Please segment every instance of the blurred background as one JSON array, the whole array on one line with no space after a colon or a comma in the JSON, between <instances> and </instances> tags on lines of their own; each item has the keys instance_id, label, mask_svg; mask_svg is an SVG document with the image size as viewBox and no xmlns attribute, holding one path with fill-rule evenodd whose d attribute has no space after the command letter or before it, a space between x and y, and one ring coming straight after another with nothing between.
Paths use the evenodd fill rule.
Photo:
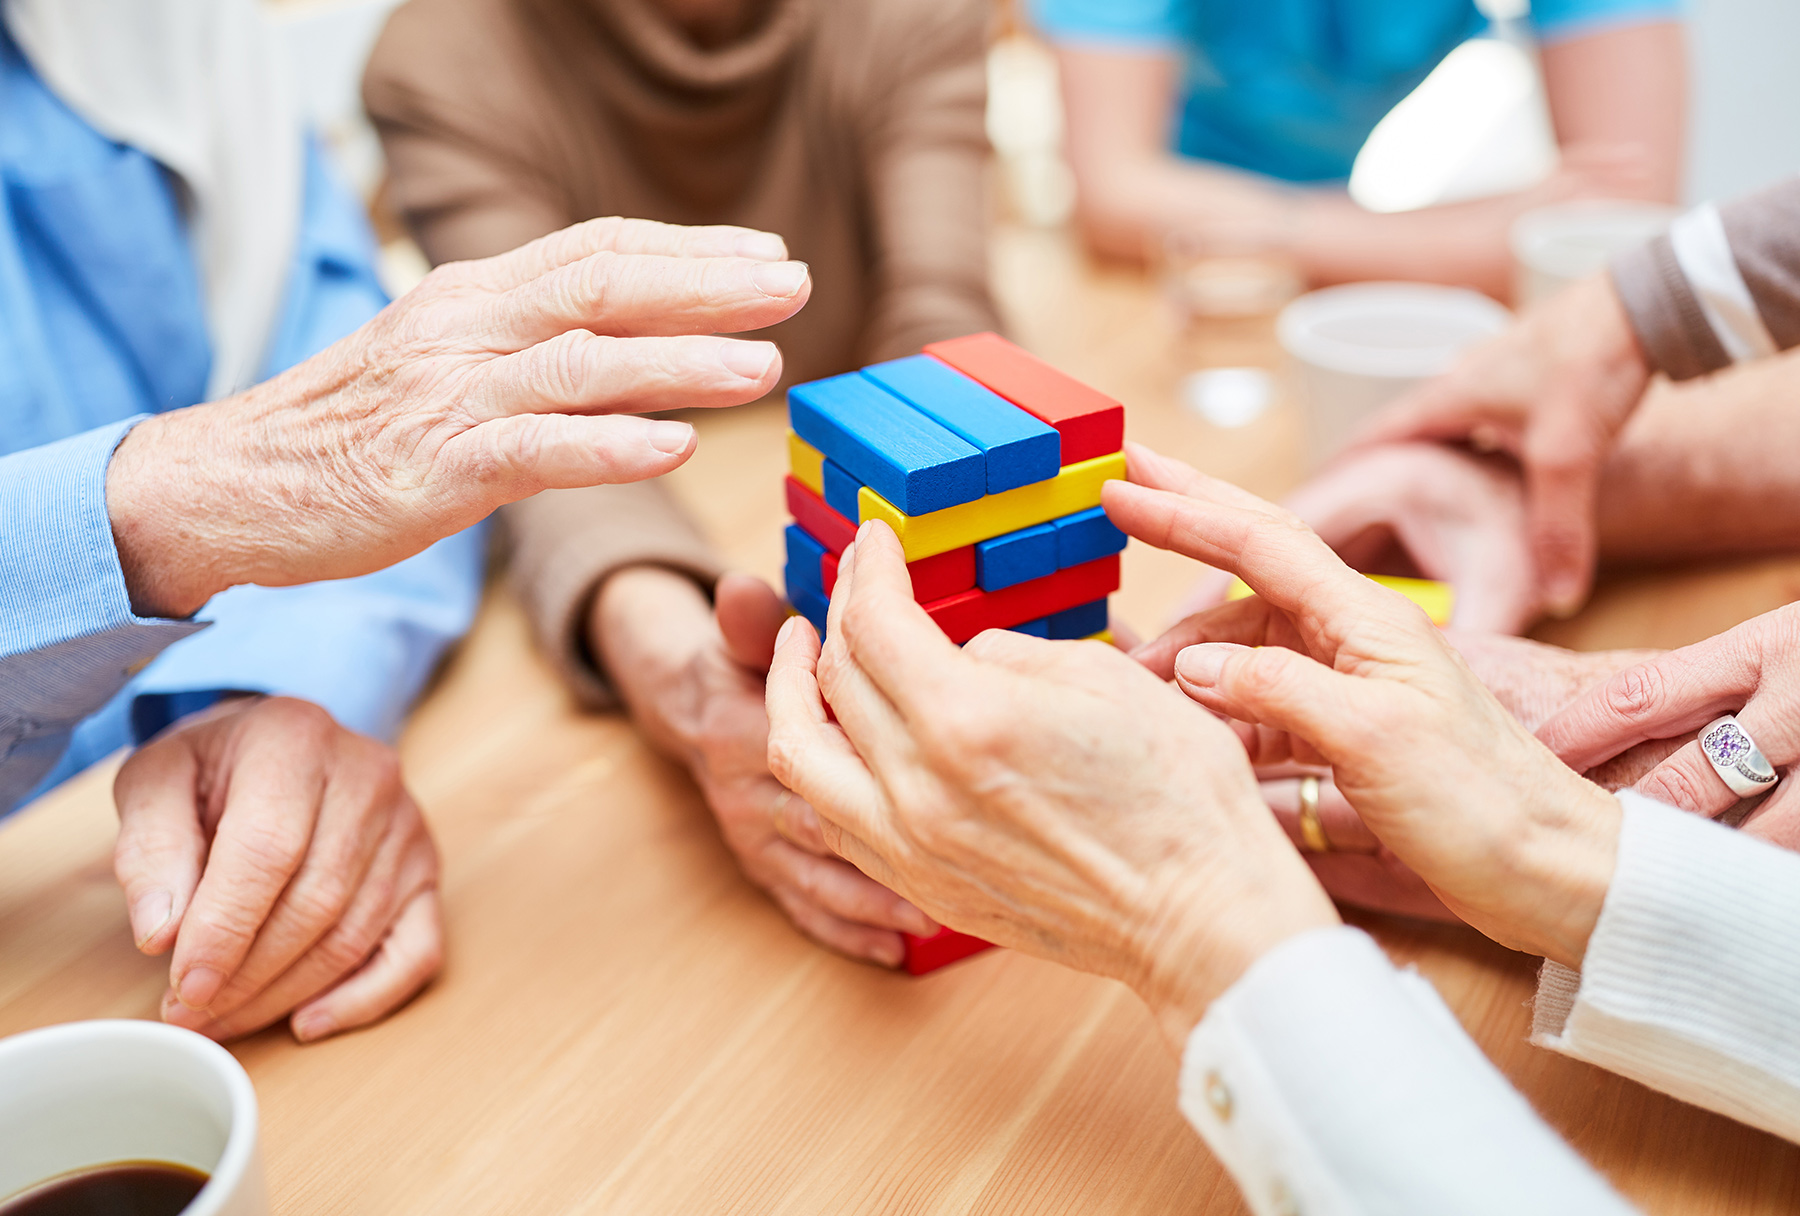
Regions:
<instances>
[{"instance_id":1,"label":"blurred background","mask_svg":"<svg viewBox=\"0 0 1800 1216\"><path fill-rule=\"evenodd\" d=\"M1496 25L1492 35L1470 40L1444 62L1377 129L1358 159L1349 185L1354 199L1374 211L1399 211L1520 189L1552 172L1556 155L1535 58L1518 26L1529 0L1483 0L1479 5ZM1692 103L1684 196L1688 202L1730 197L1800 170L1800 75L1792 70L1791 48L1800 44L1800 6L1788 0L1688 0ZM995 151L1004 221L1052 229L1067 222L1074 202L1073 182L1061 155L1062 119L1054 59L1008 0L1000 0L990 64L989 132ZM383 172L380 145L361 110L359 87L363 65L395 0L267 0L305 93L307 109L343 171L378 210ZM402 287L423 271L423 263L390 224L384 227L394 285Z\"/></svg>"},{"instance_id":2,"label":"blurred background","mask_svg":"<svg viewBox=\"0 0 1800 1216\"><path fill-rule=\"evenodd\" d=\"M1055 55L1030 27L1017 0L998 0L988 61L988 132L993 148L992 285L1011 336L1049 361L1127 403L1129 435L1269 498L1296 486L1358 419L1391 393L1446 365L1456 349L1506 323L1504 308L1473 292L1427 286L1425 298L1331 297L1367 288L1334 288L1291 305L1306 285L1288 262L1171 239L1138 260L1112 261L1089 252L1075 227L1075 184L1063 150L1065 127ZM1528 0L1481 0L1491 30L1461 45L1377 126L1354 163L1349 194L1371 212L1397 212L1518 191L1553 174L1558 161L1537 57L1524 21ZM1686 12L1691 97L1683 201L1728 198L1800 171L1800 81L1784 50L1800 44L1800 5L1790 0L1689 0ZM375 217L389 290L402 292L424 274L427 265L386 205L381 147L361 110L358 83L364 62L396 0L268 0L315 126ZM782 564L778 527L770 526L772 470L782 466L780 402L770 402L707 418L701 452L668 483L719 546L756 573L775 580ZM1611 247L1636 241L1668 221L1672 208L1636 204L1587 233L1561 219L1535 232L1523 221L1513 229L1514 297L1528 299L1602 263ZM1135 545L1128 554L1121 609L1140 626L1152 626L1180 599L1187 576L1180 561Z\"/></svg>"}]
</instances>

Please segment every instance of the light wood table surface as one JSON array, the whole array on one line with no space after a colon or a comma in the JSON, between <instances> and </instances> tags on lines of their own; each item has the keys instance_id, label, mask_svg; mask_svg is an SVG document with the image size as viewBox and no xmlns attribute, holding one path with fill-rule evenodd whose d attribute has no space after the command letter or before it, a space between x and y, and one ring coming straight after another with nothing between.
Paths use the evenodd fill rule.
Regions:
<instances>
[{"instance_id":1,"label":"light wood table surface","mask_svg":"<svg viewBox=\"0 0 1800 1216\"><path fill-rule=\"evenodd\" d=\"M518 606L498 592L404 736L406 772L443 845L450 954L444 976L402 1014L366 1032L303 1048L275 1030L234 1046L261 1095L268 1170L277 1213L685 1213L1242 1212L1235 1187L1175 1112L1175 1068L1138 1001L1123 987L1001 951L917 980L848 962L809 945L739 876L686 776L651 753L621 718L578 715L531 647ZM1526 1044L1534 963L1460 929L1354 917L1432 980L1479 1043L1564 1135L1633 1199L1654 1213L1790 1212L1800 1208L1800 1149ZM1272 496L1298 480L1299 421L1287 403L1242 430L1216 431L1175 406L1179 374L1202 364L1275 364L1266 325L1182 339L1139 274L1088 267L1060 234L1002 231L995 276L1019 337L1072 373L1126 400L1131 436ZM133 951L111 866L110 765L79 779L0 827L0 1034L75 1018L154 1015L166 967ZM1674 645L1800 595L1800 561L1611 579L1585 616L1555 632L1569 645ZM768 403L703 419L702 451L673 481L735 561L772 578L780 562L782 409ZM1117 606L1143 630L1156 627L1194 571L1181 560L1132 546Z\"/></svg>"}]
</instances>

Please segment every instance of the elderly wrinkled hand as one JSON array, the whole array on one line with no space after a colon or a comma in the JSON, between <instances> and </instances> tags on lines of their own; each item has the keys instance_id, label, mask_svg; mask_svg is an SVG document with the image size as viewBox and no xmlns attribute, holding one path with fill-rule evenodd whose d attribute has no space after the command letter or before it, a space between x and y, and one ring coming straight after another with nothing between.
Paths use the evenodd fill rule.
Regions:
<instances>
[{"instance_id":1,"label":"elderly wrinkled hand","mask_svg":"<svg viewBox=\"0 0 1800 1216\"><path fill-rule=\"evenodd\" d=\"M1515 637L1451 630L1445 634L1479 679L1526 729L1534 729L1588 689L1602 684L1612 674L1655 653L1647 651L1578 652ZM1441 920L1457 920L1416 873L1407 867L1368 829L1326 773L1317 773L1316 810L1318 825L1328 852L1309 851L1305 857L1327 890L1339 902L1390 913ZM1686 739L1649 740L1586 772L1585 777L1610 791L1633 784ZM1309 847L1300 824L1301 778L1296 765L1261 770L1264 797L1296 846ZM1164 647L1167 667L1172 668L1175 652Z\"/></svg>"},{"instance_id":2,"label":"elderly wrinkled hand","mask_svg":"<svg viewBox=\"0 0 1800 1216\"><path fill-rule=\"evenodd\" d=\"M1589 590L1597 551L1596 506L1604 460L1648 385L1651 371L1609 277L1601 273L1576 284L1526 312L1507 332L1472 349L1446 374L1396 401L1366 428L1359 440L1369 445L1411 440L1466 441L1518 457L1524 472L1528 529L1538 582L1549 610L1567 615L1579 606Z\"/></svg>"},{"instance_id":3,"label":"elderly wrinkled hand","mask_svg":"<svg viewBox=\"0 0 1800 1216\"><path fill-rule=\"evenodd\" d=\"M1727 785L1706 757L1695 734L1720 715L1732 714L1780 775L1789 775L1800 760L1800 605L1790 605L1762 615L1694 645L1662 653L1620 671L1561 710L1538 729L1539 736L1572 766L1585 767L1607 762L1648 742L1681 740L1675 750L1634 782L1634 788L1652 798L1714 817L1742 812L1744 799ZM1800 798L1782 781L1740 820L1745 830L1787 847L1800 847Z\"/></svg>"},{"instance_id":4,"label":"elderly wrinkled hand","mask_svg":"<svg viewBox=\"0 0 1800 1216\"><path fill-rule=\"evenodd\" d=\"M1335 922L1335 912L1265 809L1242 748L1229 730L1123 654L1099 642L1053 643L1006 631L988 631L958 650L914 602L899 543L883 524L869 523L842 559L823 653L811 625L797 618L785 627L769 679L770 755L774 774L816 807L827 843L863 870L951 927L1079 968L1123 979L1141 992L1177 1044L1215 996L1264 951L1292 934Z\"/></svg>"},{"instance_id":5,"label":"elderly wrinkled hand","mask_svg":"<svg viewBox=\"0 0 1800 1216\"><path fill-rule=\"evenodd\" d=\"M746 575L727 575L716 585L716 611L690 579L666 570L640 566L613 575L603 585L591 612L589 639L642 730L655 746L687 766L747 879L768 893L799 929L817 941L848 956L896 968L904 959L903 931L928 936L938 928L926 915L840 858L825 843L814 810L769 773L765 682L778 631L787 616L781 601L765 583Z\"/></svg>"},{"instance_id":6,"label":"elderly wrinkled hand","mask_svg":"<svg viewBox=\"0 0 1800 1216\"><path fill-rule=\"evenodd\" d=\"M1241 739L1259 765L1292 762L1331 766L1338 787L1370 830L1459 916L1501 942L1578 966L1611 878L1621 812L1612 797L1568 769L1495 699L1418 607L1350 570L1298 518L1253 496L1135 445L1127 445L1130 482L1108 482L1103 501L1113 522L1135 537L1238 574L1258 593L1183 622L1181 635L1149 646L1179 646L1172 667L1181 690L1238 724Z\"/></svg>"},{"instance_id":7,"label":"elderly wrinkled hand","mask_svg":"<svg viewBox=\"0 0 1800 1216\"><path fill-rule=\"evenodd\" d=\"M779 237L740 228L693 228L611 219L584 223L492 259L442 266L362 328L312 359L236 397L153 416L126 435L107 470L106 496L132 603L139 613L183 617L229 585L284 585L353 576L386 567L540 489L641 480L668 472L692 454L695 434L687 423L633 417L637 412L739 404L761 397L780 379L781 358L773 345L715 336L767 327L797 312L811 292L806 265L788 261Z\"/></svg>"},{"instance_id":8,"label":"elderly wrinkled hand","mask_svg":"<svg viewBox=\"0 0 1800 1216\"><path fill-rule=\"evenodd\" d=\"M161 1005L164 1019L224 1041L288 1017L295 1037L307 1042L378 1020L408 1000L438 971L443 952L437 853L421 812L405 789L393 749L342 727L316 705L285 698L236 699L176 724L127 759L114 784L121 824L114 857L138 948L152 955L172 950L169 988Z\"/></svg>"}]
</instances>

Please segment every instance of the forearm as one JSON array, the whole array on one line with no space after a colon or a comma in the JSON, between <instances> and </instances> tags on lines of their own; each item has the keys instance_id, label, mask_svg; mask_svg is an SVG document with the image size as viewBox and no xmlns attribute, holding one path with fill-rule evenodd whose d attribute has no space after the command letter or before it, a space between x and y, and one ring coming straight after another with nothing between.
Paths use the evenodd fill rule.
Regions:
<instances>
[{"instance_id":1,"label":"forearm","mask_svg":"<svg viewBox=\"0 0 1800 1216\"><path fill-rule=\"evenodd\" d=\"M1183 159L1162 149L1132 151L1097 148L1074 162L1078 193L1077 218L1087 245L1100 254L1131 261L1153 259L1164 234L1209 229L1219 232L1223 241L1252 248L1291 249L1304 207L1303 195L1296 190L1234 170Z\"/></svg>"},{"instance_id":2,"label":"forearm","mask_svg":"<svg viewBox=\"0 0 1800 1216\"><path fill-rule=\"evenodd\" d=\"M1516 194L1391 213L1368 212L1341 192L1319 190L1305 195L1294 234L1295 257L1308 280L1316 284L1395 279L1471 286L1502 299L1510 295L1512 261L1507 237L1513 220L1534 203L1529 196Z\"/></svg>"},{"instance_id":3,"label":"forearm","mask_svg":"<svg viewBox=\"0 0 1800 1216\"><path fill-rule=\"evenodd\" d=\"M1597 510L1601 558L1617 561L1664 560L1792 550L1800 541L1800 484L1790 456L1800 442L1800 412L1792 407L1794 387L1800 380L1800 354L1788 354L1691 385L1656 387L1637 410L1605 465Z\"/></svg>"}]
</instances>

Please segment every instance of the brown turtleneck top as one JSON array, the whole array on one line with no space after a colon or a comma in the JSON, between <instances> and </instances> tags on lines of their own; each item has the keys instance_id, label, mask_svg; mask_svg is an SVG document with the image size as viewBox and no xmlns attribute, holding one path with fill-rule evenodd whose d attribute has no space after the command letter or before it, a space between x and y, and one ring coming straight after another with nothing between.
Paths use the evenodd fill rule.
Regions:
<instances>
[{"instance_id":1,"label":"brown turtleneck top","mask_svg":"<svg viewBox=\"0 0 1800 1216\"><path fill-rule=\"evenodd\" d=\"M411 0L394 13L370 61L363 92L388 154L392 197L432 263L491 255L588 217L617 214L681 223L731 223L780 233L793 257L810 262L815 289L805 311L761 334L781 344L790 383L917 351L926 342L999 326L986 284L984 172L986 0L770 0L754 29L721 47L699 47L650 0ZM684 571L709 584L718 562L661 488L653 484L544 493L503 513L512 546L512 576L544 642L587 703L606 704L610 697L581 640L585 608L601 579L627 564L653 563Z\"/></svg>"}]
</instances>

